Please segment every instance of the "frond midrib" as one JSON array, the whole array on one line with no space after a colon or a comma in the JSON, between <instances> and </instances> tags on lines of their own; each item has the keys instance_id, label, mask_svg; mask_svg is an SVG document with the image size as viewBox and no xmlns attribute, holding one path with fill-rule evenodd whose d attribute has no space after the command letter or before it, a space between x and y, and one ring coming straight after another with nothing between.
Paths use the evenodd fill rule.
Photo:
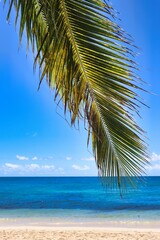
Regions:
<instances>
[{"instance_id":1,"label":"frond midrib","mask_svg":"<svg viewBox=\"0 0 160 240\"><path fill-rule=\"evenodd\" d=\"M87 88L90 93L92 99L95 106L100 119L106 136L108 139L115 157L117 160L117 165L118 163L120 170L121 168L120 159L118 153L115 148L113 140L108 128L107 124L104 120L100 110L98 104L96 100L96 97L93 91L92 90L91 84L88 77L86 72L87 72L83 63L81 55L75 38L74 35L71 24L70 23L67 11L66 5L64 0L61 0L60 3L61 9L63 13L64 17L66 21L66 25L68 29L69 33L67 34L70 36L68 36L71 40L72 45L73 43L73 52L74 50L79 61L78 62L80 66L82 76L86 83Z\"/></svg>"}]
</instances>

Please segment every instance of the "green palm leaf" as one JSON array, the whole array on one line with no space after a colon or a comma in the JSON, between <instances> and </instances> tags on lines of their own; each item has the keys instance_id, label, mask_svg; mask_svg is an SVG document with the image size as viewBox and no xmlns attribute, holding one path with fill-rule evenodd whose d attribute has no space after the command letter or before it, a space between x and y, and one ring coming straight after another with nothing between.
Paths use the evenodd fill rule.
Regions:
<instances>
[{"instance_id":1,"label":"green palm leaf","mask_svg":"<svg viewBox=\"0 0 160 240\"><path fill-rule=\"evenodd\" d=\"M97 0L30 0L26 1L20 0L12 0L9 7L8 18L13 5L17 13L16 20L20 17L19 31L21 40L25 29L28 42L36 53L35 64L39 64L40 74L41 72L40 84L45 77L50 87L55 89L55 98L60 97L64 104L64 111L69 110L71 117L71 123L75 124L78 119L82 118L88 122L88 142L91 135L93 150L97 165L100 175L112 177L117 176L119 187L122 179L121 176L140 176L143 172L144 166L147 161L146 148L142 138L141 137L143 132L136 124L132 117L132 113L137 111L139 103L135 89L141 89L135 84L136 78L133 72L134 64L129 55L133 53L128 49L129 40L118 26L111 20L113 15L113 10L105 1Z\"/></svg>"}]
</instances>

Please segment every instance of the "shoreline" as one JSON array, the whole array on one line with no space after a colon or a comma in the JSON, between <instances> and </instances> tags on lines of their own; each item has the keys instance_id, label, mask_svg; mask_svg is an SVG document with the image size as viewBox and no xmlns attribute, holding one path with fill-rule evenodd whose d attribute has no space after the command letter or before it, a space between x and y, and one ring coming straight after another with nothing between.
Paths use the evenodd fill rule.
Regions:
<instances>
[{"instance_id":1,"label":"shoreline","mask_svg":"<svg viewBox=\"0 0 160 240\"><path fill-rule=\"evenodd\" d=\"M148 233L152 232L159 233L160 236L160 228L136 228L118 227L106 227L88 226L87 227L81 226L20 226L16 225L18 226L0 226L0 231L7 230L15 231L19 230L26 231L47 231L51 232L56 231L77 231L82 231L91 232L89 231L96 232L116 232L114 233L121 232L137 232Z\"/></svg>"},{"instance_id":2,"label":"shoreline","mask_svg":"<svg viewBox=\"0 0 160 240\"><path fill-rule=\"evenodd\" d=\"M92 221L90 218L90 221L74 221L70 219L70 221L66 220L66 221L59 220L52 218L45 219L41 218L0 218L0 230L3 229L35 229L41 229L52 230L65 229L69 230L78 229L83 230L83 229L87 230L90 229L114 231L141 231L160 232L160 221L128 221L108 221L110 220L104 221Z\"/></svg>"}]
</instances>

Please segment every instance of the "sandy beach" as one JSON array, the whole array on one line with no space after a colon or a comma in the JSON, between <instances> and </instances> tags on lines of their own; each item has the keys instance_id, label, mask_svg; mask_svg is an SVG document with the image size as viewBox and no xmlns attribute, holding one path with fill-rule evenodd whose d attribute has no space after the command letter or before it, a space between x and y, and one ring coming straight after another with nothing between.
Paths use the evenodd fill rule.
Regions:
<instances>
[{"instance_id":1,"label":"sandy beach","mask_svg":"<svg viewBox=\"0 0 160 240\"><path fill-rule=\"evenodd\" d=\"M144 230L144 229L116 229L94 228L64 228L60 228L26 227L14 227L10 228L6 227L8 228L0 228L0 239L3 240L43 240L89 240L93 239L98 240L105 240L103 239L112 240L160 240L160 232L157 228L157 230L149 229Z\"/></svg>"}]
</instances>

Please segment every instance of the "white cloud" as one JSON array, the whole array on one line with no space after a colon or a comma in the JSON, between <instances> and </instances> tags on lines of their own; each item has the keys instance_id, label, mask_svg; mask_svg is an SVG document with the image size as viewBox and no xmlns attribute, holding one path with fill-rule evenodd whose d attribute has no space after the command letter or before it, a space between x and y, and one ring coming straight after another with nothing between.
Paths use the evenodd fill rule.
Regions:
<instances>
[{"instance_id":1,"label":"white cloud","mask_svg":"<svg viewBox=\"0 0 160 240\"><path fill-rule=\"evenodd\" d=\"M25 165L26 169L29 168L27 169L34 170L39 169L41 167L37 164L31 164L29 165Z\"/></svg>"},{"instance_id":2,"label":"white cloud","mask_svg":"<svg viewBox=\"0 0 160 240\"><path fill-rule=\"evenodd\" d=\"M90 157L88 158L83 158L80 160L89 161L95 161L95 158L94 157Z\"/></svg>"},{"instance_id":3,"label":"white cloud","mask_svg":"<svg viewBox=\"0 0 160 240\"><path fill-rule=\"evenodd\" d=\"M67 155L66 160L71 160L73 158L69 156L68 157Z\"/></svg>"},{"instance_id":4,"label":"white cloud","mask_svg":"<svg viewBox=\"0 0 160 240\"><path fill-rule=\"evenodd\" d=\"M8 168L13 170L17 170L21 169L22 171L27 172L31 170L31 171L40 170L54 170L55 168L55 166L53 165L43 165L33 164L23 165L19 165L10 163L5 163L2 167L4 168Z\"/></svg>"},{"instance_id":5,"label":"white cloud","mask_svg":"<svg viewBox=\"0 0 160 240\"><path fill-rule=\"evenodd\" d=\"M16 155L16 157L17 159L22 161L29 160L29 158L25 156Z\"/></svg>"},{"instance_id":6,"label":"white cloud","mask_svg":"<svg viewBox=\"0 0 160 240\"><path fill-rule=\"evenodd\" d=\"M41 170L39 171L44 170L54 170L55 168L55 166L53 165L43 165L33 164L29 164L31 165L26 165L26 167L32 170Z\"/></svg>"},{"instance_id":7,"label":"white cloud","mask_svg":"<svg viewBox=\"0 0 160 240\"><path fill-rule=\"evenodd\" d=\"M38 157L34 156L33 158L32 156L32 160L38 160Z\"/></svg>"},{"instance_id":8,"label":"white cloud","mask_svg":"<svg viewBox=\"0 0 160 240\"><path fill-rule=\"evenodd\" d=\"M89 166L86 165L82 166L76 165L72 165L72 168L76 170L83 171L89 170L90 169Z\"/></svg>"},{"instance_id":9,"label":"white cloud","mask_svg":"<svg viewBox=\"0 0 160 240\"><path fill-rule=\"evenodd\" d=\"M43 165L42 164L41 169L51 170L55 169L55 166L53 165Z\"/></svg>"},{"instance_id":10,"label":"white cloud","mask_svg":"<svg viewBox=\"0 0 160 240\"><path fill-rule=\"evenodd\" d=\"M160 155L157 154L153 152L151 156L150 155L150 160L154 162L155 161L160 161Z\"/></svg>"},{"instance_id":11,"label":"white cloud","mask_svg":"<svg viewBox=\"0 0 160 240\"><path fill-rule=\"evenodd\" d=\"M10 169L15 170L19 169L20 167L20 165L13 164L9 163L5 163L5 165L4 166Z\"/></svg>"},{"instance_id":12,"label":"white cloud","mask_svg":"<svg viewBox=\"0 0 160 240\"><path fill-rule=\"evenodd\" d=\"M26 165L24 166L26 170L28 169L32 171L36 170L40 171L47 170L54 170L55 168L55 166L53 165L46 165L32 164L28 164L30 165Z\"/></svg>"},{"instance_id":13,"label":"white cloud","mask_svg":"<svg viewBox=\"0 0 160 240\"><path fill-rule=\"evenodd\" d=\"M0 166L0 175L4 175L6 176L8 175L13 176L11 175L18 176L47 176L60 175L64 174L64 169L62 168L57 168L53 165L49 165L45 164L44 165L34 164L19 164L21 165L9 163L6 163Z\"/></svg>"},{"instance_id":14,"label":"white cloud","mask_svg":"<svg viewBox=\"0 0 160 240\"><path fill-rule=\"evenodd\" d=\"M52 156L49 156L45 157L39 157L38 160L45 160L43 161L53 160L55 158Z\"/></svg>"},{"instance_id":15,"label":"white cloud","mask_svg":"<svg viewBox=\"0 0 160 240\"><path fill-rule=\"evenodd\" d=\"M151 165L146 167L146 169L150 171L153 170L160 170L160 164L154 164L156 165Z\"/></svg>"},{"instance_id":16,"label":"white cloud","mask_svg":"<svg viewBox=\"0 0 160 240\"><path fill-rule=\"evenodd\" d=\"M154 152L153 152L150 157L149 159L150 161L150 165L146 166L146 170L148 173L148 175L160 175L160 155Z\"/></svg>"}]
</instances>

